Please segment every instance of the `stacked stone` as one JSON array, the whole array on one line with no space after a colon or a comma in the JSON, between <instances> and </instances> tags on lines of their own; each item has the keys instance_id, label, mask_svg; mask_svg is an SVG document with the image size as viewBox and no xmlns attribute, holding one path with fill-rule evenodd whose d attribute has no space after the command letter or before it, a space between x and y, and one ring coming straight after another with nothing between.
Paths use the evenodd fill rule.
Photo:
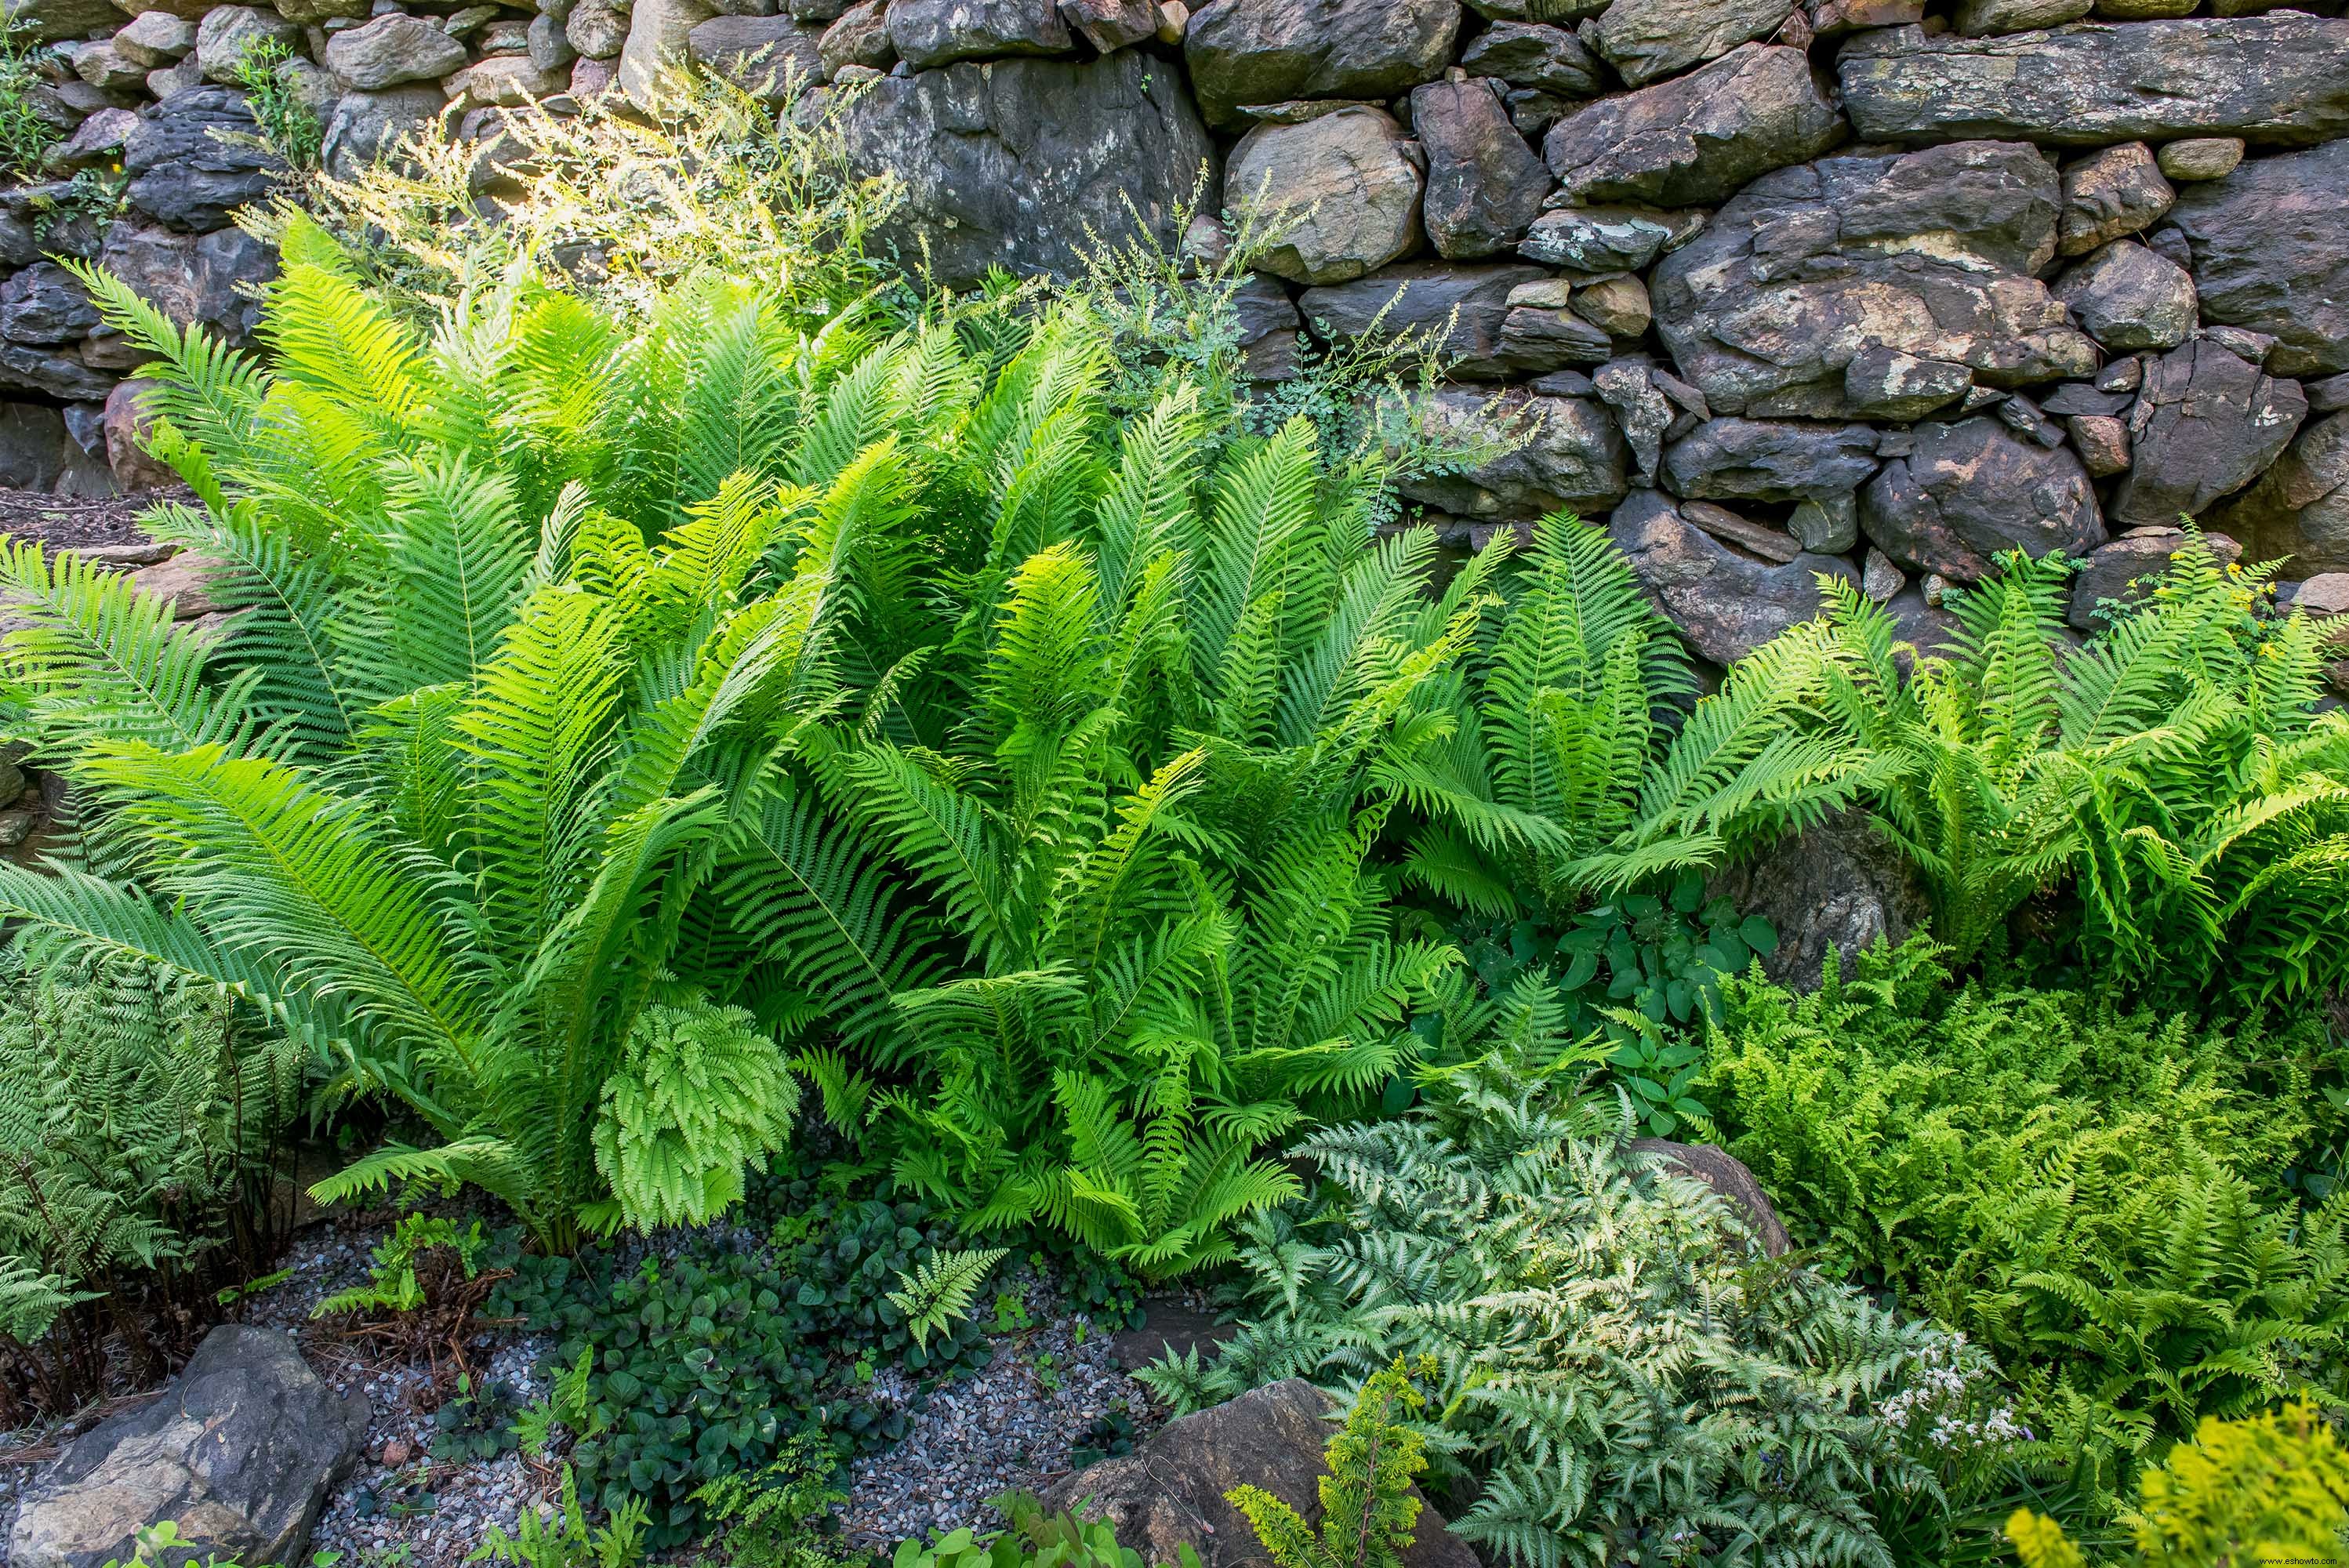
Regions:
<instances>
[{"instance_id":1,"label":"stacked stone","mask_svg":"<svg viewBox=\"0 0 2349 1568\"><path fill-rule=\"evenodd\" d=\"M441 0L280 0L280 10L181 0L124 23L99 0L15 0L54 37L86 37L57 98L80 123L58 166L121 153L131 210L107 235L66 235L182 315L242 328L236 283L269 266L221 217L272 177L261 155L209 135L244 114L232 88L233 40L274 36L296 51L342 166L429 116L541 97L554 112L614 85L636 92L664 60L692 58L772 95L787 72L859 86L845 122L855 161L898 176L909 199L886 238L957 286L997 266L1065 273L1139 223L1167 246L1223 243L1212 222L1175 233L1185 206L1271 213L1280 233L1242 296L1252 374L1291 376L1298 346L1410 330L1446 334L1458 387L1433 395L1432 419L1466 420L1495 393L1538 421L1531 443L1475 472L1413 483L1408 495L1464 543L1562 508L1607 520L1661 603L1706 657L1723 663L1817 609L1819 573L1851 579L1928 642L1948 631L1937 601L2009 549L2086 555L2074 624L2167 556L2189 515L2253 562L2288 557L2291 582L2349 571L2349 25L2337 0L544 0L534 16ZM36 259L25 191L0 196L0 240L17 272L0 289L0 375L83 433L119 361L67 275Z\"/></svg>"}]
</instances>

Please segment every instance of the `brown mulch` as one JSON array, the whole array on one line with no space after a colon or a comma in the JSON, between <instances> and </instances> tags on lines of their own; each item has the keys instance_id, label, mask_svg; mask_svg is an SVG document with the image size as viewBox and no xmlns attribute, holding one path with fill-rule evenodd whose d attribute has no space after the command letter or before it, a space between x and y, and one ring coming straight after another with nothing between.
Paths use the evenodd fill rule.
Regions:
<instances>
[{"instance_id":1,"label":"brown mulch","mask_svg":"<svg viewBox=\"0 0 2349 1568\"><path fill-rule=\"evenodd\" d=\"M103 498L62 497L36 491L0 489L0 534L37 541L53 549L134 544L147 538L138 525L138 518L160 501L175 499L191 501L193 494L181 486L168 490Z\"/></svg>"}]
</instances>

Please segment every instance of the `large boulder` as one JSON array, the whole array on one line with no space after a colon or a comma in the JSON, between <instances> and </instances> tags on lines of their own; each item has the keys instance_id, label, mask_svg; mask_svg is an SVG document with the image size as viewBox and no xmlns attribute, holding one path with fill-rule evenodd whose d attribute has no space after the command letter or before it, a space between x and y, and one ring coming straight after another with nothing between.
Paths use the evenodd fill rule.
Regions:
<instances>
[{"instance_id":1,"label":"large boulder","mask_svg":"<svg viewBox=\"0 0 2349 1568\"><path fill-rule=\"evenodd\" d=\"M1702 657L1726 666L1798 624L1816 618L1823 609L1819 578L1823 574L1857 582L1850 565L1841 558L1800 552L1781 562L1744 552L1685 519L1671 497L1654 490L1633 491L1609 519L1609 535L1652 600Z\"/></svg>"},{"instance_id":2,"label":"large boulder","mask_svg":"<svg viewBox=\"0 0 2349 1568\"><path fill-rule=\"evenodd\" d=\"M1721 412L1822 418L1899 414L1856 403L1846 385L1854 359L1877 347L1956 367L1986 385L2004 387L2094 372L2098 351L2034 276L2054 258L2061 199L2056 170L2033 149L2018 143L1964 142L1903 154L1837 157L1766 175L1727 202L1696 237L1664 257L1651 278L1658 328L1680 369ZM1903 366L1889 366L1884 387L1899 389Z\"/></svg>"},{"instance_id":3,"label":"large boulder","mask_svg":"<svg viewBox=\"0 0 2349 1568\"><path fill-rule=\"evenodd\" d=\"M938 282L952 287L971 287L998 263L1019 272L1072 275L1089 246L1088 230L1112 245L1133 236L1135 215L1158 242L1173 248L1176 210L1191 197L1202 168L1213 162L1213 146L1177 77L1138 51L1126 50L1092 62L1016 59L968 64L874 81L845 111L844 130L851 164L864 174L895 173L906 200L880 235L909 258L921 254L923 240ZM1205 207L1217 208L1217 191L1210 186Z\"/></svg>"},{"instance_id":4,"label":"large boulder","mask_svg":"<svg viewBox=\"0 0 2349 1568\"><path fill-rule=\"evenodd\" d=\"M1200 109L1212 125L1233 128L1244 122L1241 108L1309 98L1388 99L1438 77L1450 61L1462 18L1457 0L1210 0L1192 15L1183 43Z\"/></svg>"},{"instance_id":5,"label":"large boulder","mask_svg":"<svg viewBox=\"0 0 2349 1568\"><path fill-rule=\"evenodd\" d=\"M1376 108L1353 104L1296 124L1265 123L1247 133L1232 150L1226 186L1233 208L1259 215L1274 237L1257 261L1262 270L1298 284L1326 284L1356 279L1409 253L1417 247L1424 179L1423 154L1391 115Z\"/></svg>"},{"instance_id":6,"label":"large boulder","mask_svg":"<svg viewBox=\"0 0 2349 1568\"><path fill-rule=\"evenodd\" d=\"M255 1563L297 1561L330 1485L348 1471L364 1438L368 1414L364 1397L338 1398L305 1365L289 1336L238 1324L212 1329L163 1398L108 1418L76 1439L27 1488L9 1543L12 1568L94 1568L111 1560L131 1561L139 1531L169 1519L200 1552Z\"/></svg>"},{"instance_id":7,"label":"large boulder","mask_svg":"<svg viewBox=\"0 0 2349 1568\"><path fill-rule=\"evenodd\" d=\"M1789 503L1848 496L1873 476L1877 466L1875 432L1867 425L1758 420L1727 416L1708 420L1665 449L1661 470L1665 487L1682 498Z\"/></svg>"},{"instance_id":8,"label":"large boulder","mask_svg":"<svg viewBox=\"0 0 2349 1568\"><path fill-rule=\"evenodd\" d=\"M780 103L795 91L823 78L822 26L781 16L719 15L697 26L688 36L688 50L693 60L739 88L771 103Z\"/></svg>"},{"instance_id":9,"label":"large boulder","mask_svg":"<svg viewBox=\"0 0 2349 1568\"><path fill-rule=\"evenodd\" d=\"M2204 315L2209 320L2266 333L2278 340L2267 365L2281 375L2312 376L2349 370L2349 139L2314 149L2244 162L2226 176L2188 185L2169 215L2168 226L2184 238ZM2349 79L2349 62L2339 67Z\"/></svg>"},{"instance_id":10,"label":"large boulder","mask_svg":"<svg viewBox=\"0 0 2349 1568\"><path fill-rule=\"evenodd\" d=\"M1613 509L1627 491L1626 442L1605 406L1590 397L1537 395L1516 390L1502 395L1499 411L1530 422L1531 437L1521 446L1463 473L1424 476L1404 481L1400 488L1406 497L1457 516L1485 521L1532 522L1557 511L1592 516ZM1424 420L1435 432L1464 434L1485 419L1488 398L1482 393L1444 389L1432 394L1423 407Z\"/></svg>"},{"instance_id":11,"label":"large boulder","mask_svg":"<svg viewBox=\"0 0 2349 1568\"><path fill-rule=\"evenodd\" d=\"M1515 87L1571 100L1599 96L1606 88L1605 69L1575 33L1562 27L1536 24L1502 22L1492 25L1463 51L1461 65L1471 76L1498 79Z\"/></svg>"},{"instance_id":12,"label":"large boulder","mask_svg":"<svg viewBox=\"0 0 2349 1568\"><path fill-rule=\"evenodd\" d=\"M393 153L413 139L423 136L448 108L447 99L437 83L420 83L377 91L352 91L340 96L328 118L322 142L322 157L328 170L345 179Z\"/></svg>"},{"instance_id":13,"label":"large boulder","mask_svg":"<svg viewBox=\"0 0 2349 1568\"><path fill-rule=\"evenodd\" d=\"M2110 605L2132 603L2144 594L2143 583L2168 569L2173 556L2189 546L2189 537L2180 528L2142 527L2132 529L2090 553L2073 583L2066 618L2070 625L2083 632L2093 632L2103 624ZM2212 532L2204 537L2213 554L2224 563L2241 558L2242 547L2230 536Z\"/></svg>"},{"instance_id":14,"label":"large boulder","mask_svg":"<svg viewBox=\"0 0 2349 1568\"><path fill-rule=\"evenodd\" d=\"M1856 134L1868 140L1923 141L1967 138L2014 138L2054 146L2094 147L2135 140L2235 134L2267 144L2305 145L2349 135L2349 21L2284 12L2274 15L2071 26L2000 36L1971 37L1905 26L1857 33L1843 47L1836 66Z\"/></svg>"},{"instance_id":15,"label":"large boulder","mask_svg":"<svg viewBox=\"0 0 2349 1568\"><path fill-rule=\"evenodd\" d=\"M240 89L206 85L182 91L141 112L140 124L127 139L123 160L128 206L174 230L195 233L222 228L233 209L267 193L285 169L281 160L256 143L259 127Z\"/></svg>"},{"instance_id":16,"label":"large boulder","mask_svg":"<svg viewBox=\"0 0 2349 1568\"><path fill-rule=\"evenodd\" d=\"M2171 261L2133 240L2120 239L2103 246L2059 278L2052 291L2097 342L2107 349L2122 352L2175 347L2192 335L2198 323L2197 296L2191 274Z\"/></svg>"},{"instance_id":17,"label":"large boulder","mask_svg":"<svg viewBox=\"0 0 2349 1568\"><path fill-rule=\"evenodd\" d=\"M1073 49L1074 36L1057 6L1047 0L895 0L886 12L887 31L897 54L919 70L960 60L999 57L1065 54Z\"/></svg>"},{"instance_id":18,"label":"large boulder","mask_svg":"<svg viewBox=\"0 0 2349 1568\"><path fill-rule=\"evenodd\" d=\"M258 321L261 307L250 292L275 275L278 262L273 246L233 226L193 236L156 226L119 221L109 230L99 263L181 325L200 325L233 344L246 342Z\"/></svg>"},{"instance_id":19,"label":"large boulder","mask_svg":"<svg viewBox=\"0 0 2349 1568\"><path fill-rule=\"evenodd\" d=\"M1514 127L1501 96L1487 79L1429 83L1414 89L1411 98L1413 130L1426 158L1423 223L1436 253L1449 259L1480 258L1512 249L1540 213L1552 182L1547 167Z\"/></svg>"},{"instance_id":20,"label":"large boulder","mask_svg":"<svg viewBox=\"0 0 2349 1568\"><path fill-rule=\"evenodd\" d=\"M626 38L620 53L616 86L639 107L649 103L658 82L665 74L684 68L689 63L691 30L717 14L716 8L703 0L635 0L628 12ZM575 36L571 39L584 56L595 57Z\"/></svg>"},{"instance_id":21,"label":"large boulder","mask_svg":"<svg viewBox=\"0 0 2349 1568\"><path fill-rule=\"evenodd\" d=\"M1794 8L1793 0L1615 0L1592 24L1594 46L1630 87L1644 86L1722 56L1742 44L1767 39L1786 23Z\"/></svg>"},{"instance_id":22,"label":"large boulder","mask_svg":"<svg viewBox=\"0 0 2349 1568\"><path fill-rule=\"evenodd\" d=\"M1226 1499L1227 1492L1243 1485L1257 1486L1286 1501L1309 1522L1319 1522L1319 1489L1324 1449L1340 1409L1330 1396L1301 1379L1292 1378L1260 1387L1223 1404L1170 1422L1124 1455L1110 1458L1058 1480L1041 1495L1048 1510L1075 1509L1114 1524L1120 1545L1139 1553L1146 1563L1172 1563L1185 1543L1196 1548L1204 1568L1263 1568L1266 1554L1247 1520ZM1478 1559L1466 1544L1449 1532L1433 1506L1423 1506L1410 1547L1402 1555L1402 1568L1477 1568Z\"/></svg>"},{"instance_id":23,"label":"large boulder","mask_svg":"<svg viewBox=\"0 0 2349 1568\"><path fill-rule=\"evenodd\" d=\"M1700 1181L1713 1191L1752 1233L1768 1258L1783 1257L1790 1250L1791 1240L1768 1196L1749 1168L1724 1149L1712 1144L1691 1145L1656 1138L1631 1139L1630 1150L1653 1161L1655 1169Z\"/></svg>"},{"instance_id":24,"label":"large boulder","mask_svg":"<svg viewBox=\"0 0 2349 1568\"><path fill-rule=\"evenodd\" d=\"M41 262L17 272L0 283L0 339L25 344L57 344L79 340L99 324L99 314L78 280L64 267L53 262Z\"/></svg>"},{"instance_id":25,"label":"large boulder","mask_svg":"<svg viewBox=\"0 0 2349 1568\"><path fill-rule=\"evenodd\" d=\"M1978 416L1952 423L1928 422L1916 427L1911 452L1889 458L1862 493L1860 524L1868 538L1900 567L1967 583L1990 575L1995 554L2019 549L2034 559L2054 550L2083 556L2106 539L2092 482L2074 453L2021 438L1995 418Z\"/></svg>"},{"instance_id":26,"label":"large boulder","mask_svg":"<svg viewBox=\"0 0 2349 1568\"><path fill-rule=\"evenodd\" d=\"M2084 254L2115 239L2142 232L2166 213L2174 203L2176 191L2161 170L2155 153L2140 141L2101 150L2067 166L2063 172L2064 210L2059 224L2059 253L2068 256Z\"/></svg>"},{"instance_id":27,"label":"large boulder","mask_svg":"<svg viewBox=\"0 0 2349 1568\"><path fill-rule=\"evenodd\" d=\"M1298 304L1309 328L1323 341L1355 342L1379 337L1392 340L1409 333L1433 344L1446 359L1448 375L1460 379L1500 379L1514 368L1503 356L1502 340L1513 290L1547 277L1540 268L1519 264L1461 266L1419 262L1402 263L1352 282L1306 290Z\"/></svg>"},{"instance_id":28,"label":"large boulder","mask_svg":"<svg viewBox=\"0 0 2349 1568\"><path fill-rule=\"evenodd\" d=\"M1779 945L1762 960L1765 973L1781 984L1808 989L1817 986L1828 952L1835 952L1846 975L1858 954L1880 940L1898 945L1930 917L1927 891L1906 858L1884 840L1868 811L1855 807L1780 841L1764 853L1713 878L1707 888L1708 898L1727 898L1741 913L1760 915L1775 928Z\"/></svg>"},{"instance_id":29,"label":"large boulder","mask_svg":"<svg viewBox=\"0 0 2349 1568\"><path fill-rule=\"evenodd\" d=\"M1588 104L1557 121L1545 138L1545 156L1572 201L1696 205L1720 201L1761 174L1817 157L1845 138L1845 122L1815 79L1806 53L1789 46L1748 44L1683 77Z\"/></svg>"},{"instance_id":30,"label":"large boulder","mask_svg":"<svg viewBox=\"0 0 2349 1568\"><path fill-rule=\"evenodd\" d=\"M2110 511L2116 526L2172 525L2183 515L2199 517L2211 503L2248 485L2281 455L2307 415L2306 398L2297 382L2272 377L2217 343L2203 338L2148 361L2130 424L2134 434L2132 467L2114 494Z\"/></svg>"},{"instance_id":31,"label":"large boulder","mask_svg":"<svg viewBox=\"0 0 2349 1568\"><path fill-rule=\"evenodd\" d=\"M237 85L247 56L256 48L274 46L298 51L303 42L302 31L268 6L225 5L206 12L197 30L194 57L204 79L224 85Z\"/></svg>"},{"instance_id":32,"label":"large boulder","mask_svg":"<svg viewBox=\"0 0 2349 1568\"><path fill-rule=\"evenodd\" d=\"M391 12L364 25L334 34L326 45L324 63L347 88L372 92L406 83L436 80L465 67L469 55L463 43L426 19Z\"/></svg>"},{"instance_id":33,"label":"large boulder","mask_svg":"<svg viewBox=\"0 0 2349 1568\"><path fill-rule=\"evenodd\" d=\"M2209 522L2243 542L2252 562L2288 560L2290 576L2349 573L2349 412L2338 412L2304 426L2285 453L2247 490L2213 511Z\"/></svg>"}]
</instances>

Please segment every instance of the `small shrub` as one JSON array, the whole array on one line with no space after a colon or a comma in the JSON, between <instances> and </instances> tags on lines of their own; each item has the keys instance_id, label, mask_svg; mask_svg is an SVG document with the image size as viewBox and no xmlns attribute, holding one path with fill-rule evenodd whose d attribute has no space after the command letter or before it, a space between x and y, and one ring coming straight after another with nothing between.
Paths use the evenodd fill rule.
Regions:
<instances>
[{"instance_id":1,"label":"small shrub","mask_svg":"<svg viewBox=\"0 0 2349 1568\"><path fill-rule=\"evenodd\" d=\"M28 181L42 177L45 154L62 139L63 131L52 117L44 113L36 93L47 86L38 69L39 46L30 40L31 21L10 15L0 29L0 178Z\"/></svg>"},{"instance_id":2,"label":"small shrub","mask_svg":"<svg viewBox=\"0 0 2349 1568\"><path fill-rule=\"evenodd\" d=\"M1140 1553L1117 1542L1113 1527L1106 1522L1088 1522L1067 1511L1050 1515L1033 1496L1014 1492L996 1500L996 1506L1013 1521L1011 1529L988 1537L966 1529L934 1534L927 1543L909 1540L900 1543L890 1561L890 1568L1145 1568ZM1186 1542L1178 1548L1176 1568L1201 1568L1195 1550Z\"/></svg>"},{"instance_id":3,"label":"small shrub","mask_svg":"<svg viewBox=\"0 0 2349 1568\"><path fill-rule=\"evenodd\" d=\"M315 114L296 91L286 67L293 57L285 43L266 37L251 45L238 59L234 71L235 81L243 89L260 130L260 139L269 150L295 170L316 170L321 161L324 130Z\"/></svg>"},{"instance_id":4,"label":"small shrub","mask_svg":"<svg viewBox=\"0 0 2349 1568\"><path fill-rule=\"evenodd\" d=\"M488 1562L517 1568L631 1568L645 1557L647 1510L639 1499L623 1499L610 1509L606 1522L592 1527L585 1517L574 1472L566 1466L563 1472L559 1504L552 1519L543 1519L530 1506L520 1509L514 1534L492 1524L482 1544L466 1558L467 1563Z\"/></svg>"},{"instance_id":5,"label":"small shrub","mask_svg":"<svg viewBox=\"0 0 2349 1568\"><path fill-rule=\"evenodd\" d=\"M839 1456L829 1439L813 1431L798 1434L784 1443L772 1461L758 1470L728 1473L712 1480L695 1494L721 1541L729 1568L842 1568L863 1561L866 1554L844 1547L832 1523L832 1510L848 1498L838 1487Z\"/></svg>"},{"instance_id":6,"label":"small shrub","mask_svg":"<svg viewBox=\"0 0 2349 1568\"><path fill-rule=\"evenodd\" d=\"M1257 1487L1244 1485L1226 1492L1226 1500L1246 1517L1277 1568L1397 1568L1412 1544L1422 1505L1413 1483L1427 1466L1423 1435L1402 1422L1401 1417L1423 1410L1428 1401L1413 1378L1436 1374L1434 1358L1423 1357L1415 1366L1400 1360L1366 1379L1344 1426L1325 1446L1325 1473L1317 1483L1322 1515L1319 1532L1289 1504Z\"/></svg>"}]
</instances>

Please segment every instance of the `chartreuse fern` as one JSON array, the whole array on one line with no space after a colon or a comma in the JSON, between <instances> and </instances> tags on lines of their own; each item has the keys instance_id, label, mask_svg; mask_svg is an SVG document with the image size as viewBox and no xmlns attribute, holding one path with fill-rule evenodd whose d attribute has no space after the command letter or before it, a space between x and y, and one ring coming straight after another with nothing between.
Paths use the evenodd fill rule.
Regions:
<instances>
[{"instance_id":1,"label":"chartreuse fern","mask_svg":"<svg viewBox=\"0 0 2349 1568\"><path fill-rule=\"evenodd\" d=\"M2136 1549L2126 1562L2173 1568L2220 1568L2237 1564L2337 1562L2349 1549L2349 1456L2332 1423L2315 1406L2294 1401L2279 1413L2260 1413L2234 1420L2205 1418L2191 1442L2182 1442L2143 1475L2138 1506L2124 1516ZM2007 1532L2025 1568L2083 1568L2087 1560L2055 1522L2022 1509L2008 1522Z\"/></svg>"},{"instance_id":2,"label":"chartreuse fern","mask_svg":"<svg viewBox=\"0 0 2349 1568\"><path fill-rule=\"evenodd\" d=\"M1250 1222L1241 1259L1252 1277L1247 1319L1213 1367L1165 1362L1148 1375L1157 1388L1188 1406L1293 1375L1350 1391L1398 1357L1433 1357L1430 1398L1442 1418L1423 1428L1436 1472L1468 1505L1451 1526L1499 1560L1541 1567L1740 1559L1778 1564L1891 1563L1867 1504L1878 1490L1933 1497L1936 1483L1911 1451L1940 1369L1980 1367L1979 1354L1795 1265L1767 1263L1742 1222L1707 1189L1631 1150L1617 1121L1566 1089L1582 1057L1547 1032L1557 1008L1553 990L1528 979L1481 1022L1488 1054L1424 1077L1424 1103L1401 1120L1332 1128L1297 1146L1326 1182L1319 1206L1280 1210Z\"/></svg>"},{"instance_id":3,"label":"chartreuse fern","mask_svg":"<svg viewBox=\"0 0 2349 1568\"><path fill-rule=\"evenodd\" d=\"M2349 895L2349 717L2320 711L2323 637L2306 615L2267 614L2269 568L2225 566L2193 535L2149 594L2075 650L2064 636L2064 563L2005 559L1999 575L1948 602L1963 629L1953 650L1920 660L1908 679L1889 617L1847 584L1826 587L1843 651L1834 704L1852 741L1880 759L1868 782L1880 823L1923 875L1934 897L1936 934L1969 958L2035 890L2067 883L2077 896L2089 957L2135 982L2193 993L2215 985L2246 1000L2318 995L2349 975L2349 951L2335 938Z\"/></svg>"},{"instance_id":4,"label":"chartreuse fern","mask_svg":"<svg viewBox=\"0 0 2349 1568\"><path fill-rule=\"evenodd\" d=\"M1325 1472L1317 1484L1322 1519L1318 1532L1288 1502L1254 1485L1242 1485L1226 1493L1226 1499L1247 1518L1277 1568L1396 1568L1412 1544L1422 1505L1412 1483L1427 1467L1423 1434L1402 1423L1402 1418L1423 1409L1428 1400L1413 1379L1435 1375L1434 1358L1423 1356L1415 1365L1399 1360L1366 1379L1342 1428L1325 1447Z\"/></svg>"},{"instance_id":5,"label":"chartreuse fern","mask_svg":"<svg viewBox=\"0 0 2349 1568\"><path fill-rule=\"evenodd\" d=\"M1848 982L1832 965L1817 994L1797 996L1754 978L1728 982L1702 1087L1726 1142L1773 1194L1792 1233L1834 1270L1884 1284L1983 1343L2018 1378L2029 1423L2045 1435L2135 1455L2190 1433L2200 1416L2234 1416L2289 1396L2349 1397L2341 1368L2349 1324L2349 1196L2303 1209L2278 1177L2336 1129L2339 1113L2323 1091L2345 1064L2316 1019L2288 1031L2201 1029L2189 1018L2131 1013L2072 994L1954 989L1935 946L1920 939L1861 954Z\"/></svg>"}]
</instances>

